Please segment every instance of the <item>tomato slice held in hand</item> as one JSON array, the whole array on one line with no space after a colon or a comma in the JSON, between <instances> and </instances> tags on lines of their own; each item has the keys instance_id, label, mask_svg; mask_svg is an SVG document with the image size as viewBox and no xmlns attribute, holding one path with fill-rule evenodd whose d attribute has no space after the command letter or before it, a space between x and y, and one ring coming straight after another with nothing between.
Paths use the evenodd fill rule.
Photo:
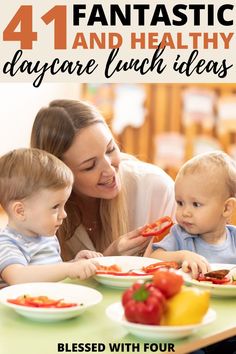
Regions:
<instances>
[{"instance_id":1,"label":"tomato slice held in hand","mask_svg":"<svg viewBox=\"0 0 236 354\"><path fill-rule=\"evenodd\" d=\"M153 223L146 226L141 233L142 236L145 237L154 236L158 237L159 242L168 232L173 225L174 224L172 220L168 215L157 220Z\"/></svg>"},{"instance_id":2,"label":"tomato slice held in hand","mask_svg":"<svg viewBox=\"0 0 236 354\"><path fill-rule=\"evenodd\" d=\"M157 270L153 275L153 282L154 286L158 288L164 295L167 299L173 296L179 292L181 288L184 283L183 277L175 272L169 269L165 269L164 268Z\"/></svg>"}]
</instances>

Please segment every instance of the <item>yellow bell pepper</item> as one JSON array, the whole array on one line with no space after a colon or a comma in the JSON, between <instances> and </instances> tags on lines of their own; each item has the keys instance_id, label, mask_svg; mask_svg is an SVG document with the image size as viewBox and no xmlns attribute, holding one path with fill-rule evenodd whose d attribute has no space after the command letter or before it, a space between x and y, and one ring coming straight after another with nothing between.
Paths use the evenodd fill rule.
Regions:
<instances>
[{"instance_id":1,"label":"yellow bell pepper","mask_svg":"<svg viewBox=\"0 0 236 354\"><path fill-rule=\"evenodd\" d=\"M161 325L173 325L171 326L180 325L185 325L196 324L201 322L209 307L210 294L209 291L205 291L195 288L187 287L183 286L180 292L175 295L171 298L167 300L167 308L162 321Z\"/></svg>"}]
</instances>

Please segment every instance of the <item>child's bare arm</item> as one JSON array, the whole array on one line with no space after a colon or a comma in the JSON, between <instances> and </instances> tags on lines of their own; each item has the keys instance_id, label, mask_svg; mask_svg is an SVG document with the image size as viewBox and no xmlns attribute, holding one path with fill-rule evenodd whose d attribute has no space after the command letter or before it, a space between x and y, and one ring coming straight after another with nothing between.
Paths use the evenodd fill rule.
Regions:
<instances>
[{"instance_id":1,"label":"child's bare arm","mask_svg":"<svg viewBox=\"0 0 236 354\"><path fill-rule=\"evenodd\" d=\"M63 262L55 264L49 265L29 265L25 266L18 264L13 264L8 266L2 271L1 276L4 281L10 285L19 283L34 282L40 282L59 281L64 279L68 277L71 278L76 278L85 279L95 274L97 262L90 260L79 260L81 261L69 262Z\"/></svg>"},{"instance_id":2,"label":"child's bare arm","mask_svg":"<svg viewBox=\"0 0 236 354\"><path fill-rule=\"evenodd\" d=\"M157 249L151 253L150 257L159 259L165 261L174 261L180 264L181 267L182 263L182 251L167 251L161 248L159 248Z\"/></svg>"},{"instance_id":3,"label":"child's bare arm","mask_svg":"<svg viewBox=\"0 0 236 354\"><path fill-rule=\"evenodd\" d=\"M192 272L192 274L193 278L197 278L197 277L199 273L203 273L203 274L211 270L210 266L208 262L205 257L199 255L193 252L185 250L176 251L172 251L170 252L160 248L158 248L158 249L151 253L150 257L159 259L165 261L173 261L177 262L181 266L182 266L183 271L188 272Z\"/></svg>"}]
</instances>

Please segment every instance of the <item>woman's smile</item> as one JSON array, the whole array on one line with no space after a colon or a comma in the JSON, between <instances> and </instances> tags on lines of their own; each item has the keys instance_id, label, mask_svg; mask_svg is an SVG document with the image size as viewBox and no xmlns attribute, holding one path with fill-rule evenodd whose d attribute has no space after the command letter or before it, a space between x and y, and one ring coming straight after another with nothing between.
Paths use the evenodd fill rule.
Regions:
<instances>
[{"instance_id":1,"label":"woman's smile","mask_svg":"<svg viewBox=\"0 0 236 354\"><path fill-rule=\"evenodd\" d=\"M113 176L108 179L102 182L98 183L99 188L104 188L102 189L110 190L115 191L113 190L119 189L119 186L116 176Z\"/></svg>"},{"instance_id":2,"label":"woman's smile","mask_svg":"<svg viewBox=\"0 0 236 354\"><path fill-rule=\"evenodd\" d=\"M110 187L111 186L115 183L116 183L115 176L113 176L111 177L106 180L102 182L98 183L99 185L106 186Z\"/></svg>"},{"instance_id":3,"label":"woman's smile","mask_svg":"<svg viewBox=\"0 0 236 354\"><path fill-rule=\"evenodd\" d=\"M120 152L118 147L114 141L110 132L106 125L98 123L85 128L81 130L79 134L75 137L74 142L64 155L64 161L71 169L74 173L75 177L75 181L73 189L76 194L82 194L91 197L106 199L112 199L116 197L121 188L119 178L117 173L119 168L120 160ZM88 140L91 144L87 144Z\"/></svg>"}]
</instances>

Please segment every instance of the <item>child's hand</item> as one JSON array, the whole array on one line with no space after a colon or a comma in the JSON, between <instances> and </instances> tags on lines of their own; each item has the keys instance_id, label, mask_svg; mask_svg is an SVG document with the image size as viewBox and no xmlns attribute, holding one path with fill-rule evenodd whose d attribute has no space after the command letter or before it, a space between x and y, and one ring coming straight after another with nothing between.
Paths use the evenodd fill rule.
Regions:
<instances>
[{"instance_id":1,"label":"child's hand","mask_svg":"<svg viewBox=\"0 0 236 354\"><path fill-rule=\"evenodd\" d=\"M182 270L185 272L192 272L192 276L195 280L198 277L199 273L203 273L202 274L206 273L211 270L210 265L205 257L204 257L193 252L187 251L183 251L183 253Z\"/></svg>"},{"instance_id":2,"label":"child's hand","mask_svg":"<svg viewBox=\"0 0 236 354\"><path fill-rule=\"evenodd\" d=\"M101 257L103 256L101 253L89 250L83 250L79 252L78 252L74 259L74 261L76 261L82 259L88 259L92 258Z\"/></svg>"},{"instance_id":3,"label":"child's hand","mask_svg":"<svg viewBox=\"0 0 236 354\"><path fill-rule=\"evenodd\" d=\"M99 265L97 261L90 259L81 259L81 260L70 263L67 263L70 265L69 272L68 276L73 279L74 278L79 278L83 280L88 278L95 274L97 269L98 264Z\"/></svg>"}]
</instances>

